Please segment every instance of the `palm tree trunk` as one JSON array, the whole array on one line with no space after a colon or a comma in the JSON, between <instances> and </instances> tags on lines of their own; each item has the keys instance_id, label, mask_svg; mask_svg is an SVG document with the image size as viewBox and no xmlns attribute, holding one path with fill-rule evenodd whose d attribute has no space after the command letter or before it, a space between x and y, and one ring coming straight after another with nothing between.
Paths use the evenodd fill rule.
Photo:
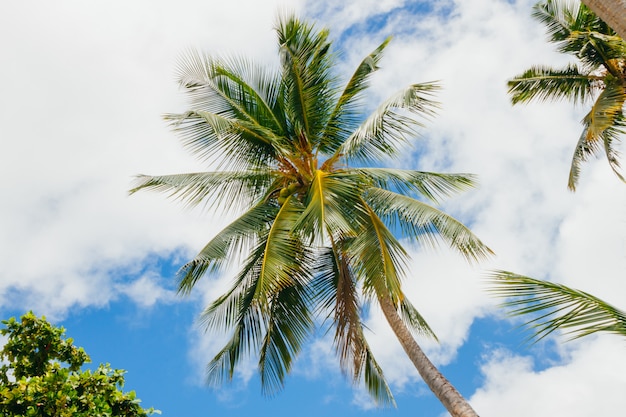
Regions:
<instances>
[{"instance_id":1,"label":"palm tree trunk","mask_svg":"<svg viewBox=\"0 0 626 417\"><path fill-rule=\"evenodd\" d=\"M583 3L589 7L592 11L612 28L621 38L626 40L626 0L582 0Z\"/></svg>"},{"instance_id":2,"label":"palm tree trunk","mask_svg":"<svg viewBox=\"0 0 626 417\"><path fill-rule=\"evenodd\" d=\"M464 398L430 361L415 340L409 330L401 319L388 295L379 296L379 302L382 310L390 326L394 332L400 343L421 376L428 386L453 417L478 417L478 415Z\"/></svg>"}]
</instances>

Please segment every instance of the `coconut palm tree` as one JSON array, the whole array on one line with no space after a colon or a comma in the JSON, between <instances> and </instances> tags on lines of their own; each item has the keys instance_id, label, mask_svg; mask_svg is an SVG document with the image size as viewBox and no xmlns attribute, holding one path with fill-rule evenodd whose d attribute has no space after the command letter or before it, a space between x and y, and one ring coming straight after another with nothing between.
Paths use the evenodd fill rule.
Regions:
<instances>
[{"instance_id":1,"label":"coconut palm tree","mask_svg":"<svg viewBox=\"0 0 626 417\"><path fill-rule=\"evenodd\" d=\"M491 288L489 289L494 295L509 299L501 305L510 309L510 314L514 316L536 316L524 325L533 331L529 340L539 340L559 329L567 332L574 339L598 332L606 332L626 336L626 312L619 309L590 294L560 284L535 279L506 271L495 271L490 278Z\"/></svg>"},{"instance_id":2,"label":"coconut palm tree","mask_svg":"<svg viewBox=\"0 0 626 417\"><path fill-rule=\"evenodd\" d=\"M188 294L200 278L240 259L241 268L229 290L206 308L201 317L208 328L231 331L232 337L208 365L209 382L217 384L232 377L236 366L245 355L258 354L258 368L263 389L270 394L281 388L295 358L318 323L328 323L334 327L334 340L341 368L357 381L363 381L375 400L384 405L394 401L366 339L362 317L363 306L376 301L425 381L454 416L476 416L465 400L422 353L411 332L434 336L428 325L403 292L401 281L409 256L394 233L429 246L443 241L472 261L492 253L467 227L430 204L473 186L471 174L445 174L375 167L382 158L396 156L422 123L420 116L431 116L437 105L431 99L438 86L434 83L412 84L383 102L371 115L364 117L364 93L389 41L385 41L362 61L345 86L340 83L333 66L337 58L327 32L291 16L280 17L276 28L280 57L280 70L274 71L262 68L245 59L219 58L190 52L179 66L180 85L191 97L191 111L166 116L182 137L183 145L197 156L220 166L217 171L163 176L140 176L133 192L144 189L160 190L189 204L204 204L238 211L242 214L213 238L179 273L179 292Z\"/></svg>"},{"instance_id":3,"label":"coconut palm tree","mask_svg":"<svg viewBox=\"0 0 626 417\"><path fill-rule=\"evenodd\" d=\"M534 7L533 17L547 26L550 42L556 43L560 52L574 55L579 60L579 64L571 64L562 69L556 69L546 66L535 66L507 82L513 104L524 103L534 100L543 100L566 99L579 103L593 102L590 111L582 120L583 130L575 148L569 176L568 187L574 191L579 179L580 165L592 155L600 153L603 148L613 172L623 181L625 180L620 168L619 156L615 146L623 134L626 123L624 112L624 104L626 100L626 42L620 37L585 5L563 1L549 0Z\"/></svg>"},{"instance_id":4,"label":"coconut palm tree","mask_svg":"<svg viewBox=\"0 0 626 417\"><path fill-rule=\"evenodd\" d=\"M626 38L626 0L582 0L592 11L609 25L622 39Z\"/></svg>"}]
</instances>

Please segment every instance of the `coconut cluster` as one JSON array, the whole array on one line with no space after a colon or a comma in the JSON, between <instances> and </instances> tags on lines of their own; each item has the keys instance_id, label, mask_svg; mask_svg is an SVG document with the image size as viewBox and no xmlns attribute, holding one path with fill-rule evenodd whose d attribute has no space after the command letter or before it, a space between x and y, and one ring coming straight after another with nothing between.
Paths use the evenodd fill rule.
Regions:
<instances>
[{"instance_id":1,"label":"coconut cluster","mask_svg":"<svg viewBox=\"0 0 626 417\"><path fill-rule=\"evenodd\" d=\"M288 185L288 186L281 189L279 193L279 196L277 200L279 205L281 205L281 206L286 202L287 198L297 191L300 186L298 182L294 182L289 184Z\"/></svg>"}]
</instances>

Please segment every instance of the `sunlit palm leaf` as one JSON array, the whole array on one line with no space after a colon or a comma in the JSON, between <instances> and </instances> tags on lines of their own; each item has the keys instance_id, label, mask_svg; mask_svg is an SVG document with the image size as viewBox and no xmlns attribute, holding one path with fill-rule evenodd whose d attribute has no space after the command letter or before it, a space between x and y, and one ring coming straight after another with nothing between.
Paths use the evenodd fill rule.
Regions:
<instances>
[{"instance_id":1,"label":"sunlit palm leaf","mask_svg":"<svg viewBox=\"0 0 626 417\"><path fill-rule=\"evenodd\" d=\"M510 314L516 316L538 316L528 321L525 326L534 332L529 339L540 340L556 330L563 330L574 339L598 332L606 332L626 336L626 313L599 299L585 292L554 283L535 279L505 271L494 271L490 280L491 287L490 292L497 296L509 299L502 304L510 310Z\"/></svg>"},{"instance_id":2,"label":"sunlit palm leaf","mask_svg":"<svg viewBox=\"0 0 626 417\"><path fill-rule=\"evenodd\" d=\"M331 43L328 39L328 30L314 31L313 25L307 24L292 16L281 20L276 28L280 47L281 61L284 74L283 81L286 104L285 108L292 123L293 133L293 138L306 143L305 151L310 151L318 145L330 115L335 95L335 79L330 70L332 65L333 57L330 49Z\"/></svg>"},{"instance_id":3,"label":"sunlit palm leaf","mask_svg":"<svg viewBox=\"0 0 626 417\"><path fill-rule=\"evenodd\" d=\"M297 282L280 290L272 299L265 335L259 351L259 370L263 392L271 395L283 387L284 378L290 370L294 359L300 351L304 342L310 334L313 327L313 322L311 316L309 287L305 286L306 282Z\"/></svg>"},{"instance_id":4,"label":"sunlit palm leaf","mask_svg":"<svg viewBox=\"0 0 626 417\"><path fill-rule=\"evenodd\" d=\"M354 270L363 283L363 289L367 296L371 297L378 293L390 296L395 303L402 299L401 280L408 258L405 250L372 209L368 207L368 217L369 223L354 240L350 243L349 252Z\"/></svg>"},{"instance_id":5,"label":"sunlit palm leaf","mask_svg":"<svg viewBox=\"0 0 626 417\"><path fill-rule=\"evenodd\" d=\"M508 81L508 92L511 96L513 104L524 103L534 100L545 101L559 99L565 99L582 103L591 97L594 92L598 90L602 86L601 77L580 72L579 68L576 65L572 64L562 70L558 70L542 66L531 67L530 69Z\"/></svg>"},{"instance_id":6,"label":"sunlit palm leaf","mask_svg":"<svg viewBox=\"0 0 626 417\"><path fill-rule=\"evenodd\" d=\"M215 272L221 269L225 261L230 261L239 253L244 250L258 238L259 232L269 228L277 213L277 209L269 205L261 204L251 209L242 215L219 233L198 253L195 258L183 266L177 274L179 281L179 291L186 294L190 292L198 280L208 271Z\"/></svg>"},{"instance_id":7,"label":"sunlit palm leaf","mask_svg":"<svg viewBox=\"0 0 626 417\"><path fill-rule=\"evenodd\" d=\"M387 38L383 43L365 58L364 58L347 84L337 102L328 122L323 136L319 146L320 153L332 154L351 135L361 122L361 112L363 109L362 97L364 92L368 86L368 82L370 77L375 71L379 69L378 64L381 58L384 50L389 43L391 39Z\"/></svg>"},{"instance_id":8,"label":"sunlit palm leaf","mask_svg":"<svg viewBox=\"0 0 626 417\"><path fill-rule=\"evenodd\" d=\"M296 234L291 233L294 224L302 212L302 207L293 196L288 198L278 212L265 238L265 250L261 267L257 278L258 282L255 297L263 303L268 302L276 294L284 289L295 285L307 275L307 271L312 269L308 246L303 243Z\"/></svg>"},{"instance_id":9,"label":"sunlit palm leaf","mask_svg":"<svg viewBox=\"0 0 626 417\"><path fill-rule=\"evenodd\" d=\"M405 235L428 247L436 248L442 239L453 249L459 252L470 261L477 261L488 257L494 253L465 226L457 220L438 209L412 198L394 192L372 187L367 191L367 200L373 210L381 216L387 223L400 228Z\"/></svg>"},{"instance_id":10,"label":"sunlit palm leaf","mask_svg":"<svg viewBox=\"0 0 626 417\"><path fill-rule=\"evenodd\" d=\"M305 201L306 208L294 225L294 231L309 236L317 236L317 243L322 244L325 236L334 236L338 238L349 236L355 236L360 230L365 212L361 198L363 185L360 177L339 172L330 174L317 169Z\"/></svg>"},{"instance_id":11,"label":"sunlit palm leaf","mask_svg":"<svg viewBox=\"0 0 626 417\"><path fill-rule=\"evenodd\" d=\"M422 126L421 121L414 116L427 117L433 115L438 104L431 99L433 93L440 88L436 83L424 83L412 85L394 95L377 108L355 131L335 153L344 155L347 159L357 159L367 162L379 160L387 157L396 155L403 145L407 143L408 138L417 135L416 128Z\"/></svg>"},{"instance_id":12,"label":"sunlit palm leaf","mask_svg":"<svg viewBox=\"0 0 626 417\"><path fill-rule=\"evenodd\" d=\"M575 149L571 166L568 185L570 189L575 190L579 177L580 165L592 155L597 155L600 149L604 149L611 167L617 176L624 182L624 178L620 171L619 154L612 144L620 140L620 136L624 134L623 113L623 108L626 97L626 88L618 82L609 82L596 100L592 108L583 120L584 129Z\"/></svg>"},{"instance_id":13,"label":"sunlit palm leaf","mask_svg":"<svg viewBox=\"0 0 626 417\"><path fill-rule=\"evenodd\" d=\"M152 190L165 193L170 197L177 199L190 206L194 206L203 203L207 209L226 205L230 209L248 208L251 203L258 201L267 191L273 180L272 173L265 171L242 171L232 172L218 171L158 176L151 176L143 175L137 176L136 185L130 190L131 194L141 190Z\"/></svg>"},{"instance_id":14,"label":"sunlit palm leaf","mask_svg":"<svg viewBox=\"0 0 626 417\"><path fill-rule=\"evenodd\" d=\"M341 369L346 373L351 375L356 383L362 376L366 387L374 399L381 405L394 405L395 401L385 380L382 370L375 359L365 337L361 320L361 306L358 288L347 261L346 254L342 254L339 247L334 245L334 249L327 248L319 253L317 273L312 286L323 315L327 310L331 311L335 332L334 343L340 361Z\"/></svg>"},{"instance_id":15,"label":"sunlit palm leaf","mask_svg":"<svg viewBox=\"0 0 626 417\"><path fill-rule=\"evenodd\" d=\"M348 169L347 172L353 172L370 178L377 187L391 190L403 194L407 194L424 197L434 202L441 202L444 198L449 197L469 189L475 186L475 176L470 174L448 174L409 170L382 168L359 168L357 169Z\"/></svg>"}]
</instances>

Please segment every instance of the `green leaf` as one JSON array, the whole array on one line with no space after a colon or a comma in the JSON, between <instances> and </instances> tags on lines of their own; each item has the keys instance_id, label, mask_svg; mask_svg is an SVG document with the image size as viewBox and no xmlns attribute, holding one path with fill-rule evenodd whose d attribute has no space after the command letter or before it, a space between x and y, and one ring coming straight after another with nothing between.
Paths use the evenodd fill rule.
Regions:
<instances>
[{"instance_id":1,"label":"green leaf","mask_svg":"<svg viewBox=\"0 0 626 417\"><path fill-rule=\"evenodd\" d=\"M606 332L626 336L626 313L588 293L559 284L535 279L506 271L494 271L491 275L489 281L490 286L489 290L493 295L508 299L501 305L508 309L513 316L527 316L532 318L527 321L524 326L533 332L529 340L539 341L556 330L562 330L567 334L571 336L570 340L589 335L598 332Z\"/></svg>"}]
</instances>

